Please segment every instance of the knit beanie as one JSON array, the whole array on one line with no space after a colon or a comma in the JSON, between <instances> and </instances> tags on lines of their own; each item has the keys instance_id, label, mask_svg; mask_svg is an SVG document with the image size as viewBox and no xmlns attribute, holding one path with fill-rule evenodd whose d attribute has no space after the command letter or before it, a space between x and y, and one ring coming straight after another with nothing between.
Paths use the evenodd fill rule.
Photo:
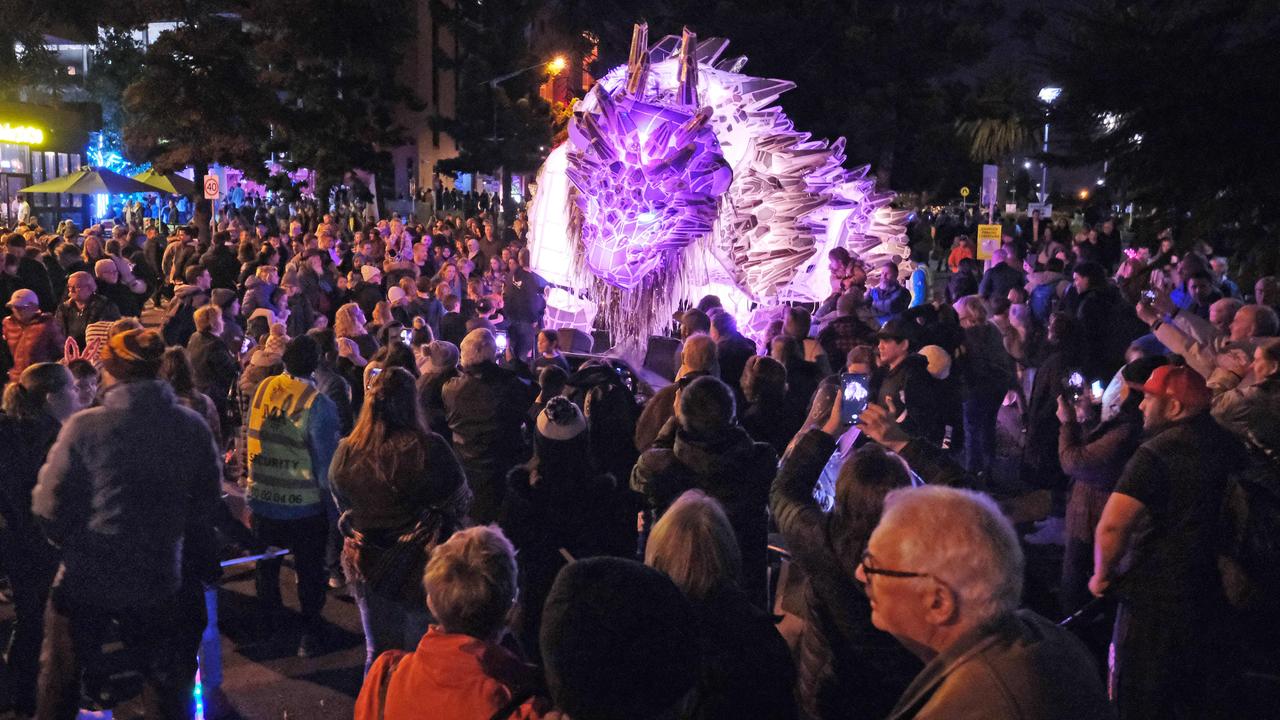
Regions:
<instances>
[{"instance_id":1,"label":"knit beanie","mask_svg":"<svg viewBox=\"0 0 1280 720\"><path fill-rule=\"evenodd\" d=\"M225 288L216 288L210 291L210 302L216 305L223 310L227 310L236 299L236 294L233 290Z\"/></svg>"},{"instance_id":2,"label":"knit beanie","mask_svg":"<svg viewBox=\"0 0 1280 720\"><path fill-rule=\"evenodd\" d=\"M645 720L675 707L695 685L700 662L695 619L690 604L667 575L632 560L600 556L571 563L560 571L544 604L539 642L549 689L557 708L572 717L596 720Z\"/></svg>"},{"instance_id":3,"label":"knit beanie","mask_svg":"<svg viewBox=\"0 0 1280 720\"><path fill-rule=\"evenodd\" d=\"M365 283L376 283L381 281L381 271L376 266L366 264L361 267L361 276Z\"/></svg>"},{"instance_id":4,"label":"knit beanie","mask_svg":"<svg viewBox=\"0 0 1280 720\"><path fill-rule=\"evenodd\" d=\"M547 439L555 441L568 441L577 437L587 429L587 423L581 411L572 401L563 396L557 396L550 399L542 411L537 415L536 426L538 434Z\"/></svg>"},{"instance_id":5,"label":"knit beanie","mask_svg":"<svg viewBox=\"0 0 1280 720\"><path fill-rule=\"evenodd\" d=\"M115 335L102 344L99 357L105 370L118 380L151 379L157 377L165 347L164 341L159 333L151 330L130 330Z\"/></svg>"}]
</instances>

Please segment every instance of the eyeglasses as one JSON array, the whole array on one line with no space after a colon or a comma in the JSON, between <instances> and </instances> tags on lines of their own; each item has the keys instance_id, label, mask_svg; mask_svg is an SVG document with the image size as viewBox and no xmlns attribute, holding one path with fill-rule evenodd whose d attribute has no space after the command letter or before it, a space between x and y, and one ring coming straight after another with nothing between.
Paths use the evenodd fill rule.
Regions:
<instances>
[{"instance_id":1,"label":"eyeglasses","mask_svg":"<svg viewBox=\"0 0 1280 720\"><path fill-rule=\"evenodd\" d=\"M860 564L869 584L872 576L877 575L898 578L908 578L931 577L931 573L926 573L877 568L872 565L873 557L869 551L864 551L860 560Z\"/></svg>"}]
</instances>

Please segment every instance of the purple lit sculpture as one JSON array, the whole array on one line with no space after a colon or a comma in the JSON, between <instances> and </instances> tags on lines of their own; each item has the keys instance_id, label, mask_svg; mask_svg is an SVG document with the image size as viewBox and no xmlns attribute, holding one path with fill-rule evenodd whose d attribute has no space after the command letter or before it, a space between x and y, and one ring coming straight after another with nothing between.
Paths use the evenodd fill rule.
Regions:
<instances>
[{"instance_id":1,"label":"purple lit sculpture","mask_svg":"<svg viewBox=\"0 0 1280 720\"><path fill-rule=\"evenodd\" d=\"M553 282L586 291L584 301L597 303L614 335L642 339L668 322L674 306L716 292L743 325L754 326L779 313L782 302L820 300L828 291L826 252L839 245L859 254L872 268L882 260L907 257L902 212L888 208L893 193L877 192L867 167L844 169L844 139L831 143L798 131L774 101L793 83L739 74L746 58L719 59L729 42L717 38L700 42L689 29L649 47L647 24L634 27L629 62L604 76L576 108L568 129L569 141L554 150L540 174L530 217L534 268Z\"/></svg>"}]
</instances>

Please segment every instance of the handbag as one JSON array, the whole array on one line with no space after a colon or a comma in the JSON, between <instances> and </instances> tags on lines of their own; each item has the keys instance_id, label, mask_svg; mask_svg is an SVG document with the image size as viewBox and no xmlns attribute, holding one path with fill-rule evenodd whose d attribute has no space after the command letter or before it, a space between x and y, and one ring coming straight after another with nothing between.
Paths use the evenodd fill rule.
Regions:
<instances>
[{"instance_id":1,"label":"handbag","mask_svg":"<svg viewBox=\"0 0 1280 720\"><path fill-rule=\"evenodd\" d=\"M410 607L421 608L425 606L422 576L432 547L454 531L456 523L449 522L434 508L427 508L411 528L399 533L393 531L379 534L364 533L351 526L350 510L345 512L338 519L339 528L345 538L342 564L349 581L362 582L369 592L399 601Z\"/></svg>"}]
</instances>

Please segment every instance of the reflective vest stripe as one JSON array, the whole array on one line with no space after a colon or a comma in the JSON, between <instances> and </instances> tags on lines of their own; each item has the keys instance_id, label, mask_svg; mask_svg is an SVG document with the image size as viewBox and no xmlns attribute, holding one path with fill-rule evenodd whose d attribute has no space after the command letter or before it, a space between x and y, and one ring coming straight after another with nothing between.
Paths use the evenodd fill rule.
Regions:
<instances>
[{"instance_id":1,"label":"reflective vest stripe","mask_svg":"<svg viewBox=\"0 0 1280 720\"><path fill-rule=\"evenodd\" d=\"M255 393L247 429L249 478L248 489L250 497L260 502L292 507L316 505L322 502L308 446L308 423L311 409L318 395L312 384L284 375L264 379Z\"/></svg>"}]
</instances>

